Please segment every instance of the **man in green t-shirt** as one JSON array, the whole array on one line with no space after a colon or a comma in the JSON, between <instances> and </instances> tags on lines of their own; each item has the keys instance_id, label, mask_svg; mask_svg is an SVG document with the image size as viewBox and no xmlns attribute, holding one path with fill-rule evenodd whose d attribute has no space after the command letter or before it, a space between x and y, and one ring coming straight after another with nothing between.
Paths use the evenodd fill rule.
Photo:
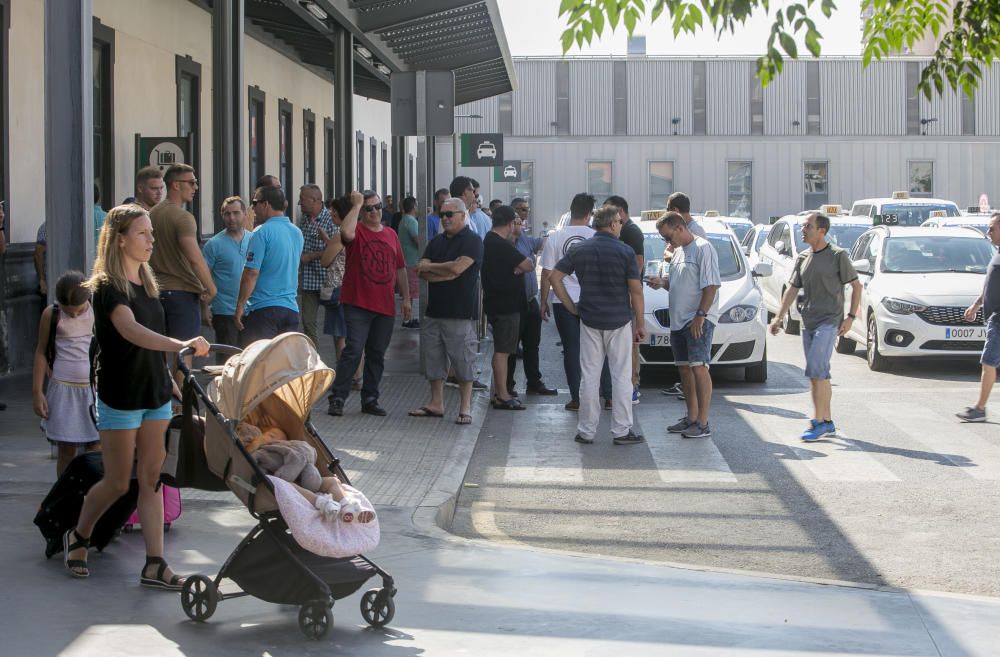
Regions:
<instances>
[{"instance_id":1,"label":"man in green t-shirt","mask_svg":"<svg viewBox=\"0 0 1000 657\"><path fill-rule=\"evenodd\" d=\"M861 298L861 285L847 251L829 243L826 239L831 220L825 215L812 212L803 223L803 239L812 248L800 254L795 263L781 306L770 327L772 334L777 335L785 315L801 290L805 293L801 309L803 346L806 358L805 374L809 378L814 406L814 415L809 427L801 436L803 441L811 442L836 433L831 412L832 388L830 378L830 364L835 340L849 330L857 314ZM844 317L845 296L844 287L849 284L852 288L850 312Z\"/></svg>"}]
</instances>

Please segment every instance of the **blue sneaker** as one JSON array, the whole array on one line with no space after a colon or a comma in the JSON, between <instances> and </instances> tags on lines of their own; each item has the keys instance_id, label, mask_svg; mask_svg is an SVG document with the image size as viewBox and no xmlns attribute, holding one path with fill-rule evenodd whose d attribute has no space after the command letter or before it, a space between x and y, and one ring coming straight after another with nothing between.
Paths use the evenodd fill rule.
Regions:
<instances>
[{"instance_id":1,"label":"blue sneaker","mask_svg":"<svg viewBox=\"0 0 1000 657\"><path fill-rule=\"evenodd\" d=\"M635 387L633 392L632 399L632 404L634 405L638 404L641 396L641 393L638 387Z\"/></svg>"},{"instance_id":2,"label":"blue sneaker","mask_svg":"<svg viewBox=\"0 0 1000 657\"><path fill-rule=\"evenodd\" d=\"M836 428L833 422L824 422L814 419L810 421L810 429L806 430L801 436L801 440L805 442L812 442L817 441L826 436L836 434Z\"/></svg>"}]
</instances>

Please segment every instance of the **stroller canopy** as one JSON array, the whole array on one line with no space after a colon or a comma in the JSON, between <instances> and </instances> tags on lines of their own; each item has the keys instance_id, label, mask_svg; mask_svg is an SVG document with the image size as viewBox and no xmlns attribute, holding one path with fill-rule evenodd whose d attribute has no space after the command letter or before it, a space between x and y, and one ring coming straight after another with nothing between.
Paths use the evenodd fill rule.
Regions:
<instances>
[{"instance_id":1,"label":"stroller canopy","mask_svg":"<svg viewBox=\"0 0 1000 657\"><path fill-rule=\"evenodd\" d=\"M314 403L322 397L333 382L335 374L321 359L310 339L300 333L286 333L269 340L257 340L239 354L230 357L210 388L210 395L221 413L229 419L241 420L273 393L304 421Z\"/></svg>"}]
</instances>

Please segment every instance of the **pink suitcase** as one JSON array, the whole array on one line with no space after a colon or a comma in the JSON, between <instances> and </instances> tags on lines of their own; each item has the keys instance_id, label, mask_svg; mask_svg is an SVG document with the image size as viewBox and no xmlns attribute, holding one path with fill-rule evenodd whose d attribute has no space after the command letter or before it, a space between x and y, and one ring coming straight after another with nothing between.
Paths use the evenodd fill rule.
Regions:
<instances>
[{"instance_id":1,"label":"pink suitcase","mask_svg":"<svg viewBox=\"0 0 1000 657\"><path fill-rule=\"evenodd\" d=\"M164 513L164 531L169 531L171 524L179 518L182 512L182 506L181 497L179 489L164 484L162 487L163 491ZM135 510L123 526L123 531L130 532L136 527L140 525L138 510Z\"/></svg>"}]
</instances>

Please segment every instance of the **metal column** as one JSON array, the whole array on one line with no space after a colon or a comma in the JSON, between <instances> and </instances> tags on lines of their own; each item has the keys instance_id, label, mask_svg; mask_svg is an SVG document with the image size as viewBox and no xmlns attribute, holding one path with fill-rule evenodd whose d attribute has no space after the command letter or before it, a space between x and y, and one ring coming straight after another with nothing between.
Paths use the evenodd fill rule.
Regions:
<instances>
[{"instance_id":1,"label":"metal column","mask_svg":"<svg viewBox=\"0 0 1000 657\"><path fill-rule=\"evenodd\" d=\"M353 35L347 30L339 26L336 29L334 94L335 98L334 117L335 129L334 168L336 189L330 191L338 195L346 194L354 189L354 144L353 99L354 94L353 73L354 44Z\"/></svg>"},{"instance_id":2,"label":"metal column","mask_svg":"<svg viewBox=\"0 0 1000 657\"><path fill-rule=\"evenodd\" d=\"M392 191L394 197L397 201L397 209L401 210L402 201L408 192L413 193L416 197L416 190L411 190L407 188L408 157L407 150L407 141L406 137L398 136L392 138L392 178L393 182ZM421 214L418 206L417 217Z\"/></svg>"},{"instance_id":3,"label":"metal column","mask_svg":"<svg viewBox=\"0 0 1000 657\"><path fill-rule=\"evenodd\" d=\"M227 196L240 195L246 198L252 190L245 190L246 180L244 170L247 160L247 145L243 136L243 118L245 114L246 93L244 83L244 0L230 0L213 4L213 159L212 212L216 232L222 228L221 216L217 210Z\"/></svg>"},{"instance_id":4,"label":"metal column","mask_svg":"<svg viewBox=\"0 0 1000 657\"><path fill-rule=\"evenodd\" d=\"M92 0L44 0L45 183L47 244L46 257L50 299L54 293L55 282L62 273L72 268L89 273L94 254L93 221L93 57Z\"/></svg>"}]
</instances>

